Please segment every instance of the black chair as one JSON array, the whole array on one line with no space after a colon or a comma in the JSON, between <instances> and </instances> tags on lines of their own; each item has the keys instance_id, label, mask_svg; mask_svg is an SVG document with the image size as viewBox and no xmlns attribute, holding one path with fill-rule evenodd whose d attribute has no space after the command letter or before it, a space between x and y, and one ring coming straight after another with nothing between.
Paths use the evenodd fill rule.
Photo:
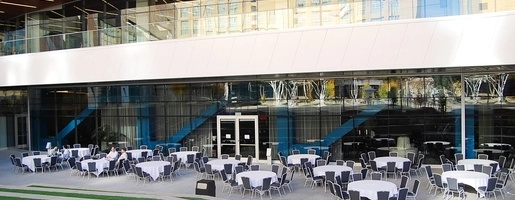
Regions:
<instances>
[{"instance_id":1,"label":"black chair","mask_svg":"<svg viewBox=\"0 0 515 200\"><path fill-rule=\"evenodd\" d=\"M34 169L33 173L36 173L37 171L37 169L41 169L42 171L42 175L44 172L44 167L45 167L42 162L41 159L42 158L34 158L33 161L34 165Z\"/></svg>"},{"instance_id":2,"label":"black chair","mask_svg":"<svg viewBox=\"0 0 515 200\"><path fill-rule=\"evenodd\" d=\"M56 169L54 170L57 171L57 156L53 156L49 159L51 159L49 164L47 164L47 168L49 169L49 172L51 172L51 169L52 167Z\"/></svg>"},{"instance_id":3,"label":"black chair","mask_svg":"<svg viewBox=\"0 0 515 200\"><path fill-rule=\"evenodd\" d=\"M113 160L109 161L109 163L108 168L104 169L103 173L104 172L107 173L108 177L110 176L110 173L113 173L114 175L118 175L118 173L116 169L116 162L118 161L114 160Z\"/></svg>"},{"instance_id":4,"label":"black chair","mask_svg":"<svg viewBox=\"0 0 515 200\"><path fill-rule=\"evenodd\" d=\"M148 179L150 183L150 178L151 178L149 174L145 172L144 173L140 167L135 167L136 173L137 178L138 176L138 182L137 182L139 185L139 180L143 180L145 185L147 179Z\"/></svg>"},{"instance_id":5,"label":"black chair","mask_svg":"<svg viewBox=\"0 0 515 200\"><path fill-rule=\"evenodd\" d=\"M226 174L232 174L233 170L233 165L229 163L225 164L224 165L224 169Z\"/></svg>"},{"instance_id":6,"label":"black chair","mask_svg":"<svg viewBox=\"0 0 515 200\"><path fill-rule=\"evenodd\" d=\"M350 200L361 200L360 193L359 191L351 190L348 191L349 193Z\"/></svg>"},{"instance_id":7,"label":"black chair","mask_svg":"<svg viewBox=\"0 0 515 200\"><path fill-rule=\"evenodd\" d=\"M378 191L377 194L377 200L389 200L390 195L389 191Z\"/></svg>"},{"instance_id":8,"label":"black chair","mask_svg":"<svg viewBox=\"0 0 515 200\"><path fill-rule=\"evenodd\" d=\"M164 183L164 177L169 177L170 179L170 183L172 180L172 165L165 165L163 168L163 172L161 172L159 176Z\"/></svg>"}]
</instances>

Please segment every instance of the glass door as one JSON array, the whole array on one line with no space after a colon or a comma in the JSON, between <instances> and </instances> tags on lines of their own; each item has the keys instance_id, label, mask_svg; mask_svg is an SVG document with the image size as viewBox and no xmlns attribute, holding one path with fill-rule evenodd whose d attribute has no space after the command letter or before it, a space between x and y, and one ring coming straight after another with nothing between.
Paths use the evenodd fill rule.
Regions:
<instances>
[{"instance_id":1,"label":"glass door","mask_svg":"<svg viewBox=\"0 0 515 200\"><path fill-rule=\"evenodd\" d=\"M15 144L16 148L23 149L28 149L27 141L28 141L27 119L27 116L25 115L16 115L15 118Z\"/></svg>"},{"instance_id":2,"label":"glass door","mask_svg":"<svg viewBox=\"0 0 515 200\"><path fill-rule=\"evenodd\" d=\"M243 115L227 116L217 116L217 156L220 158L222 154L227 154L231 157L233 157L237 154L242 155L244 161L248 155L250 155L259 160L259 149L258 142L259 144L258 129L258 120L257 116L253 115Z\"/></svg>"}]
</instances>

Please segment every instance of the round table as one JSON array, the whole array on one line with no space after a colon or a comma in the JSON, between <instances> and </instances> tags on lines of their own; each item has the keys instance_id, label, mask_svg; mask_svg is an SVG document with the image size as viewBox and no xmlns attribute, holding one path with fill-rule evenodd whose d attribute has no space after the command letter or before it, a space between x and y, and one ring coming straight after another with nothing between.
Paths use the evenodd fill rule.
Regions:
<instances>
[{"instance_id":1,"label":"round table","mask_svg":"<svg viewBox=\"0 0 515 200\"><path fill-rule=\"evenodd\" d=\"M152 161L150 162L145 162L136 164L136 167L141 167L142 171L147 173L151 176L154 181L159 177L160 173L164 171L164 166L166 165L170 165L170 162L164 161Z\"/></svg>"},{"instance_id":2,"label":"round table","mask_svg":"<svg viewBox=\"0 0 515 200\"><path fill-rule=\"evenodd\" d=\"M47 155L34 155L36 156L31 156L23 157L22 160L22 164L27 166L30 170L34 171L35 168L33 160L35 158L39 158L41 159L41 163L50 162L51 159L52 158Z\"/></svg>"},{"instance_id":3,"label":"round table","mask_svg":"<svg viewBox=\"0 0 515 200\"><path fill-rule=\"evenodd\" d=\"M348 146L352 146L354 144L358 145L362 143L363 142L344 142L343 145Z\"/></svg>"},{"instance_id":4,"label":"round table","mask_svg":"<svg viewBox=\"0 0 515 200\"><path fill-rule=\"evenodd\" d=\"M220 171L224 169L224 165L227 164L232 164L232 170L231 172L225 172L228 173L228 174L233 172L232 171L234 171L235 166L239 164L238 163L242 162L242 161L231 159L216 159L209 161L206 163L211 165L213 170L217 170Z\"/></svg>"},{"instance_id":5,"label":"round table","mask_svg":"<svg viewBox=\"0 0 515 200\"><path fill-rule=\"evenodd\" d=\"M325 176L325 172L328 171L334 171L336 176L340 176L342 171L350 171L350 175L354 174L353 173L353 169L349 167L345 166L333 165L325 165L327 166L323 166L315 167L313 168L313 172L315 176Z\"/></svg>"},{"instance_id":6,"label":"round table","mask_svg":"<svg viewBox=\"0 0 515 200\"><path fill-rule=\"evenodd\" d=\"M90 157L91 153L89 149L90 148L72 148L68 150L70 151L70 156L72 155L72 151L75 150L79 151L78 152L79 159L80 158L81 158L85 156L85 155L89 155Z\"/></svg>"},{"instance_id":7,"label":"round table","mask_svg":"<svg viewBox=\"0 0 515 200\"><path fill-rule=\"evenodd\" d=\"M319 158L321 157L317 155L305 154L298 154L294 155L289 155L287 159L289 164L300 164L300 159L303 158L308 158L308 161L315 165L315 161L318 157Z\"/></svg>"},{"instance_id":8,"label":"round table","mask_svg":"<svg viewBox=\"0 0 515 200\"><path fill-rule=\"evenodd\" d=\"M145 149L139 149L135 150L132 150L126 151L131 153L133 158L136 159L137 159L141 157L142 152L149 152L147 153L147 157L154 155L153 154L153 150Z\"/></svg>"},{"instance_id":9,"label":"round table","mask_svg":"<svg viewBox=\"0 0 515 200\"><path fill-rule=\"evenodd\" d=\"M373 160L376 161L377 165L378 168L385 167L387 166L387 162L395 162L396 164L396 168L402 169L403 167L403 162L407 161L411 161L409 159L401 157L378 157Z\"/></svg>"},{"instance_id":10,"label":"round table","mask_svg":"<svg viewBox=\"0 0 515 200\"><path fill-rule=\"evenodd\" d=\"M242 172L237 174L236 176L236 180L239 185L242 185L243 183L241 177L247 177L250 179L250 183L252 187L262 186L263 182L263 179L266 178L271 177L271 182L273 183L278 181L276 173L268 171L248 171L246 172Z\"/></svg>"},{"instance_id":11,"label":"round table","mask_svg":"<svg viewBox=\"0 0 515 200\"><path fill-rule=\"evenodd\" d=\"M490 147L499 146L511 146L510 144L504 143L482 143L481 146L486 146Z\"/></svg>"},{"instance_id":12,"label":"round table","mask_svg":"<svg viewBox=\"0 0 515 200\"><path fill-rule=\"evenodd\" d=\"M493 149L475 149L474 151L479 154L485 153L483 152L486 151L490 151L494 154L500 154L506 151L507 150Z\"/></svg>"},{"instance_id":13,"label":"round table","mask_svg":"<svg viewBox=\"0 0 515 200\"><path fill-rule=\"evenodd\" d=\"M359 191L361 197L365 197L371 200L377 200L377 192L380 191L388 191L390 195L390 197L396 196L398 192L397 189L397 185L391 182L386 181L372 180L363 180L359 181L355 181L348 184L348 191L352 190Z\"/></svg>"},{"instance_id":14,"label":"round table","mask_svg":"<svg viewBox=\"0 0 515 200\"><path fill-rule=\"evenodd\" d=\"M96 165L97 172L93 173L97 176L102 172L103 172L104 168L108 168L109 166L109 160L103 159L98 159L96 160L90 159L86 160L81 161L82 170L83 169L88 170L88 163L90 162L94 162Z\"/></svg>"},{"instance_id":15,"label":"round table","mask_svg":"<svg viewBox=\"0 0 515 200\"><path fill-rule=\"evenodd\" d=\"M436 143L440 143L444 146L450 145L450 142L444 141L427 141L423 143L424 145L431 144L436 145Z\"/></svg>"},{"instance_id":16,"label":"round table","mask_svg":"<svg viewBox=\"0 0 515 200\"><path fill-rule=\"evenodd\" d=\"M474 169L474 165L477 164L488 166L492 163L498 163L498 162L493 160L475 159L464 159L459 161L458 160L458 164L464 165L465 166L465 170L469 170L473 171ZM492 169L496 171L499 169Z\"/></svg>"},{"instance_id":17,"label":"round table","mask_svg":"<svg viewBox=\"0 0 515 200\"><path fill-rule=\"evenodd\" d=\"M194 155L194 159L193 157L194 161L196 157L196 153L199 153L195 151L182 151L180 152L175 152L170 154L175 155L177 156L177 160L181 159L182 163L186 163L187 161L187 155L191 155L190 154ZM201 159L200 157L199 159Z\"/></svg>"},{"instance_id":18,"label":"round table","mask_svg":"<svg viewBox=\"0 0 515 200\"><path fill-rule=\"evenodd\" d=\"M445 183L447 182L447 178L456 178L459 184L460 183L465 184L470 186L476 189L477 192L478 187L483 186L487 186L488 182L488 180L490 177L489 175L484 173L471 171L448 171L442 173L442 182Z\"/></svg>"}]
</instances>

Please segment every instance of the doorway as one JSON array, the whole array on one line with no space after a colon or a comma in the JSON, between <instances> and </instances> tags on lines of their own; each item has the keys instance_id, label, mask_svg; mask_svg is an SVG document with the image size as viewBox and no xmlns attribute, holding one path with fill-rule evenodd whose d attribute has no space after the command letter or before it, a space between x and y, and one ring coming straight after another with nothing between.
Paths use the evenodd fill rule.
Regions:
<instances>
[{"instance_id":1,"label":"doorway","mask_svg":"<svg viewBox=\"0 0 515 200\"><path fill-rule=\"evenodd\" d=\"M259 159L259 136L258 115L221 115L217 117L217 154L220 159L222 154L228 154L231 158L238 154L242 156L242 159L246 159L248 155L250 155L257 160Z\"/></svg>"},{"instance_id":2,"label":"doorway","mask_svg":"<svg viewBox=\"0 0 515 200\"><path fill-rule=\"evenodd\" d=\"M28 149L28 131L27 127L28 123L28 119L27 115L23 114L19 115L15 115L14 121L15 129L15 148L22 149Z\"/></svg>"}]
</instances>

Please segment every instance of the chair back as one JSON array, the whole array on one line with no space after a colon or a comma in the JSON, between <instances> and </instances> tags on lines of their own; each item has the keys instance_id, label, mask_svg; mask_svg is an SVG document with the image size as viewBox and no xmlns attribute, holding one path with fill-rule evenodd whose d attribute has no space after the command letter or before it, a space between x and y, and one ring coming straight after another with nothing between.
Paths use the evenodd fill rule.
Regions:
<instances>
[{"instance_id":1,"label":"chair back","mask_svg":"<svg viewBox=\"0 0 515 200\"><path fill-rule=\"evenodd\" d=\"M353 190L349 190L348 193L349 191L350 200L361 200L360 193L359 191Z\"/></svg>"},{"instance_id":2,"label":"chair back","mask_svg":"<svg viewBox=\"0 0 515 200\"><path fill-rule=\"evenodd\" d=\"M192 151L198 152L199 150L199 146L192 146Z\"/></svg>"},{"instance_id":3,"label":"chair back","mask_svg":"<svg viewBox=\"0 0 515 200\"><path fill-rule=\"evenodd\" d=\"M339 182L342 183L346 183L350 182L350 171L341 171L340 177L339 175L341 181Z\"/></svg>"},{"instance_id":4,"label":"chair back","mask_svg":"<svg viewBox=\"0 0 515 200\"><path fill-rule=\"evenodd\" d=\"M397 157L398 155L398 153L396 152L389 152L389 157Z\"/></svg>"},{"instance_id":5,"label":"chair back","mask_svg":"<svg viewBox=\"0 0 515 200\"><path fill-rule=\"evenodd\" d=\"M292 150L292 154L295 155L300 154L300 150Z\"/></svg>"},{"instance_id":6,"label":"chair back","mask_svg":"<svg viewBox=\"0 0 515 200\"><path fill-rule=\"evenodd\" d=\"M244 166L240 165L238 165L234 167L235 169L236 174L240 173L244 171Z\"/></svg>"},{"instance_id":7,"label":"chair back","mask_svg":"<svg viewBox=\"0 0 515 200\"><path fill-rule=\"evenodd\" d=\"M250 183L250 181L249 177L241 177L242 183L244 189L248 189L252 190L253 189Z\"/></svg>"},{"instance_id":8,"label":"chair back","mask_svg":"<svg viewBox=\"0 0 515 200\"><path fill-rule=\"evenodd\" d=\"M241 160L241 155L240 154L236 154L235 156L235 160Z\"/></svg>"},{"instance_id":9,"label":"chair back","mask_svg":"<svg viewBox=\"0 0 515 200\"><path fill-rule=\"evenodd\" d=\"M212 168L211 164L205 164L205 169L207 174L213 174Z\"/></svg>"},{"instance_id":10,"label":"chair back","mask_svg":"<svg viewBox=\"0 0 515 200\"><path fill-rule=\"evenodd\" d=\"M159 155L160 151L158 149L154 149L153 152L153 156L155 156Z\"/></svg>"},{"instance_id":11,"label":"chair back","mask_svg":"<svg viewBox=\"0 0 515 200\"><path fill-rule=\"evenodd\" d=\"M461 153L455 153L454 156L455 158L455 162L458 163L458 161L459 161L464 159L464 155Z\"/></svg>"},{"instance_id":12,"label":"chair back","mask_svg":"<svg viewBox=\"0 0 515 200\"><path fill-rule=\"evenodd\" d=\"M176 149L174 148L168 148L168 152L169 154L177 152L176 151Z\"/></svg>"},{"instance_id":13,"label":"chair back","mask_svg":"<svg viewBox=\"0 0 515 200\"><path fill-rule=\"evenodd\" d=\"M144 157L140 157L136 160L138 160L138 163L142 163L146 161L146 158Z\"/></svg>"},{"instance_id":14,"label":"chair back","mask_svg":"<svg viewBox=\"0 0 515 200\"><path fill-rule=\"evenodd\" d=\"M33 161L35 167L38 168L42 167L41 158L34 158Z\"/></svg>"},{"instance_id":15,"label":"chair back","mask_svg":"<svg viewBox=\"0 0 515 200\"><path fill-rule=\"evenodd\" d=\"M407 187L407 183L409 178L408 176L402 176L401 178L401 182L399 188L403 188Z\"/></svg>"},{"instance_id":16,"label":"chair back","mask_svg":"<svg viewBox=\"0 0 515 200\"><path fill-rule=\"evenodd\" d=\"M81 144L73 144L73 148L81 148Z\"/></svg>"},{"instance_id":17,"label":"chair back","mask_svg":"<svg viewBox=\"0 0 515 200\"><path fill-rule=\"evenodd\" d=\"M145 160L148 156L148 151L142 151L141 153L141 157L145 158Z\"/></svg>"},{"instance_id":18,"label":"chair back","mask_svg":"<svg viewBox=\"0 0 515 200\"><path fill-rule=\"evenodd\" d=\"M22 162L21 164L21 159L19 158L14 158L14 161L13 162L15 166L19 167L23 167Z\"/></svg>"},{"instance_id":19,"label":"chair back","mask_svg":"<svg viewBox=\"0 0 515 200\"><path fill-rule=\"evenodd\" d=\"M500 169L504 168L504 167L506 160L506 156L500 156L499 158L498 165L499 163L499 168L502 168Z\"/></svg>"},{"instance_id":20,"label":"chair back","mask_svg":"<svg viewBox=\"0 0 515 200\"><path fill-rule=\"evenodd\" d=\"M279 173L279 170L280 166L275 164L273 165L272 166L272 170L271 168L272 172L274 172L277 176L281 175Z\"/></svg>"},{"instance_id":21,"label":"chair back","mask_svg":"<svg viewBox=\"0 0 515 200\"><path fill-rule=\"evenodd\" d=\"M473 165L474 167L474 171L477 172L482 172L483 165L479 164L475 164Z\"/></svg>"},{"instance_id":22,"label":"chair back","mask_svg":"<svg viewBox=\"0 0 515 200\"><path fill-rule=\"evenodd\" d=\"M221 157L221 159L228 159L229 157L229 155L227 154L222 154Z\"/></svg>"},{"instance_id":23,"label":"chair back","mask_svg":"<svg viewBox=\"0 0 515 200\"><path fill-rule=\"evenodd\" d=\"M126 147L127 151L133 150L133 146L128 146Z\"/></svg>"},{"instance_id":24,"label":"chair back","mask_svg":"<svg viewBox=\"0 0 515 200\"><path fill-rule=\"evenodd\" d=\"M427 165L425 167L426 174L428 178L433 178L433 175L431 166Z\"/></svg>"},{"instance_id":25,"label":"chair back","mask_svg":"<svg viewBox=\"0 0 515 200\"><path fill-rule=\"evenodd\" d=\"M416 179L415 179L411 192L415 197L418 192L418 189L420 185L420 180Z\"/></svg>"},{"instance_id":26,"label":"chair back","mask_svg":"<svg viewBox=\"0 0 515 200\"><path fill-rule=\"evenodd\" d=\"M206 156L202 157L202 160L204 164L208 162L209 160L210 159Z\"/></svg>"},{"instance_id":27,"label":"chair back","mask_svg":"<svg viewBox=\"0 0 515 200\"><path fill-rule=\"evenodd\" d=\"M86 163L88 164L88 172L95 172L97 171L96 167L96 163L94 162L90 162Z\"/></svg>"},{"instance_id":28,"label":"chair back","mask_svg":"<svg viewBox=\"0 0 515 200\"><path fill-rule=\"evenodd\" d=\"M143 171L142 171L141 167L135 167L136 175L139 177L144 177Z\"/></svg>"},{"instance_id":29,"label":"chair back","mask_svg":"<svg viewBox=\"0 0 515 200\"><path fill-rule=\"evenodd\" d=\"M376 152L374 151L369 151L368 154L370 162L371 161L375 159L376 157Z\"/></svg>"},{"instance_id":30,"label":"chair back","mask_svg":"<svg viewBox=\"0 0 515 200\"><path fill-rule=\"evenodd\" d=\"M116 167L116 160L110 160L109 163L108 170L110 171L115 169Z\"/></svg>"},{"instance_id":31,"label":"chair back","mask_svg":"<svg viewBox=\"0 0 515 200\"><path fill-rule=\"evenodd\" d=\"M436 186L441 188L443 187L443 183L441 177L441 175L436 173L434 174L433 175L435 182L435 184Z\"/></svg>"},{"instance_id":32,"label":"chair back","mask_svg":"<svg viewBox=\"0 0 515 200\"><path fill-rule=\"evenodd\" d=\"M251 171L259 171L260 169L260 165L251 165L250 168Z\"/></svg>"},{"instance_id":33,"label":"chair back","mask_svg":"<svg viewBox=\"0 0 515 200\"><path fill-rule=\"evenodd\" d=\"M229 163L225 164L224 165L224 169L226 174L232 174L233 168L233 164Z\"/></svg>"},{"instance_id":34,"label":"chair back","mask_svg":"<svg viewBox=\"0 0 515 200\"><path fill-rule=\"evenodd\" d=\"M55 166L57 162L57 156L52 156L50 160L50 166Z\"/></svg>"},{"instance_id":35,"label":"chair back","mask_svg":"<svg viewBox=\"0 0 515 200\"><path fill-rule=\"evenodd\" d=\"M366 165L369 161L368 157L366 153L362 153L361 152L360 159L364 159L363 160Z\"/></svg>"},{"instance_id":36,"label":"chair back","mask_svg":"<svg viewBox=\"0 0 515 200\"><path fill-rule=\"evenodd\" d=\"M227 174L225 170L226 169L222 169L220 172L221 177L222 175L222 180L223 182L227 182L228 181Z\"/></svg>"},{"instance_id":37,"label":"chair back","mask_svg":"<svg viewBox=\"0 0 515 200\"><path fill-rule=\"evenodd\" d=\"M327 183L331 194L335 196L336 196L335 190L334 187L334 183L330 181L328 181L327 180L326 185Z\"/></svg>"},{"instance_id":38,"label":"chair back","mask_svg":"<svg viewBox=\"0 0 515 200\"><path fill-rule=\"evenodd\" d=\"M81 162L77 161L76 160L75 165L77 170L82 172L83 171L84 171L82 167L82 166Z\"/></svg>"},{"instance_id":39,"label":"chair back","mask_svg":"<svg viewBox=\"0 0 515 200\"><path fill-rule=\"evenodd\" d=\"M188 150L187 147L180 147L179 151L184 152L182 151L187 151Z\"/></svg>"},{"instance_id":40,"label":"chair back","mask_svg":"<svg viewBox=\"0 0 515 200\"><path fill-rule=\"evenodd\" d=\"M390 192L388 191L378 191L377 194L377 199L380 200L388 200L390 195Z\"/></svg>"},{"instance_id":41,"label":"chair back","mask_svg":"<svg viewBox=\"0 0 515 200\"><path fill-rule=\"evenodd\" d=\"M346 166L351 168L352 170L354 168L355 162L353 161L346 161Z\"/></svg>"},{"instance_id":42,"label":"chair back","mask_svg":"<svg viewBox=\"0 0 515 200\"><path fill-rule=\"evenodd\" d=\"M363 180L362 175L357 173L353 174L352 175L353 181L356 181Z\"/></svg>"},{"instance_id":43,"label":"chair back","mask_svg":"<svg viewBox=\"0 0 515 200\"><path fill-rule=\"evenodd\" d=\"M486 191L493 191L495 188L498 180L497 177L492 177L488 179L487 188L486 186Z\"/></svg>"},{"instance_id":44,"label":"chair back","mask_svg":"<svg viewBox=\"0 0 515 200\"><path fill-rule=\"evenodd\" d=\"M482 166L482 172L486 174L490 175L494 172L492 172L493 168L490 166Z\"/></svg>"},{"instance_id":45,"label":"chair back","mask_svg":"<svg viewBox=\"0 0 515 200\"><path fill-rule=\"evenodd\" d=\"M334 182L335 180L335 171L326 171L325 174L325 179L326 183L328 181Z\"/></svg>"},{"instance_id":46,"label":"chair back","mask_svg":"<svg viewBox=\"0 0 515 200\"><path fill-rule=\"evenodd\" d=\"M452 171L452 167L451 164L445 163L447 164L442 164L442 168L443 172Z\"/></svg>"},{"instance_id":47,"label":"chair back","mask_svg":"<svg viewBox=\"0 0 515 200\"><path fill-rule=\"evenodd\" d=\"M87 160L91 159L91 156L89 155L84 155L83 160Z\"/></svg>"},{"instance_id":48,"label":"chair back","mask_svg":"<svg viewBox=\"0 0 515 200\"><path fill-rule=\"evenodd\" d=\"M403 163L403 167L401 171L401 172L405 173L409 172L409 171L411 167L411 163L413 162L409 161L404 161Z\"/></svg>"},{"instance_id":49,"label":"chair back","mask_svg":"<svg viewBox=\"0 0 515 200\"><path fill-rule=\"evenodd\" d=\"M493 167L492 168L491 175L493 176L496 171L497 171L498 167L499 164L496 162L492 163L491 162L489 166Z\"/></svg>"},{"instance_id":50,"label":"chair back","mask_svg":"<svg viewBox=\"0 0 515 200\"><path fill-rule=\"evenodd\" d=\"M370 163L372 171L379 171L378 167L377 166L377 162L374 160L370 160Z\"/></svg>"},{"instance_id":51,"label":"chair back","mask_svg":"<svg viewBox=\"0 0 515 200\"><path fill-rule=\"evenodd\" d=\"M72 157L78 158L79 157L78 152L78 150L71 150Z\"/></svg>"},{"instance_id":52,"label":"chair back","mask_svg":"<svg viewBox=\"0 0 515 200\"><path fill-rule=\"evenodd\" d=\"M371 179L374 180L382 180L382 173L380 172L372 172L371 175Z\"/></svg>"},{"instance_id":53,"label":"chair back","mask_svg":"<svg viewBox=\"0 0 515 200\"><path fill-rule=\"evenodd\" d=\"M106 158L107 154L105 153L101 153L99 156L99 158ZM128 155L130 153L130 157L132 160L132 153L130 152L128 152Z\"/></svg>"},{"instance_id":54,"label":"chair back","mask_svg":"<svg viewBox=\"0 0 515 200\"><path fill-rule=\"evenodd\" d=\"M338 183L333 183L332 187L334 190L334 194L337 198L338 196L338 199L344 199L344 194L343 196L344 191L342 189L341 185L337 184Z\"/></svg>"},{"instance_id":55,"label":"chair back","mask_svg":"<svg viewBox=\"0 0 515 200\"><path fill-rule=\"evenodd\" d=\"M365 180L367 176L368 172L368 169L366 168L365 168L361 169L361 171L362 179Z\"/></svg>"},{"instance_id":56,"label":"chair back","mask_svg":"<svg viewBox=\"0 0 515 200\"><path fill-rule=\"evenodd\" d=\"M465 166L461 164L457 164L459 165L456 165L456 170L459 171L465 171Z\"/></svg>"},{"instance_id":57,"label":"chair back","mask_svg":"<svg viewBox=\"0 0 515 200\"><path fill-rule=\"evenodd\" d=\"M310 149L306 152L311 155L316 155L316 150L314 149Z\"/></svg>"},{"instance_id":58,"label":"chair back","mask_svg":"<svg viewBox=\"0 0 515 200\"><path fill-rule=\"evenodd\" d=\"M319 166L325 166L326 164L326 160L322 159L318 159L316 163L318 167Z\"/></svg>"},{"instance_id":59,"label":"chair back","mask_svg":"<svg viewBox=\"0 0 515 200\"><path fill-rule=\"evenodd\" d=\"M395 172L396 170L396 163L394 162L387 162L387 166L386 171L389 172Z\"/></svg>"},{"instance_id":60,"label":"chair back","mask_svg":"<svg viewBox=\"0 0 515 200\"><path fill-rule=\"evenodd\" d=\"M250 155L249 154L247 158L247 162L246 165L248 166L252 165L253 161L253 157Z\"/></svg>"},{"instance_id":61,"label":"chair back","mask_svg":"<svg viewBox=\"0 0 515 200\"><path fill-rule=\"evenodd\" d=\"M456 178L447 177L447 189L451 190L452 191L458 191L458 182Z\"/></svg>"},{"instance_id":62,"label":"chair back","mask_svg":"<svg viewBox=\"0 0 515 200\"><path fill-rule=\"evenodd\" d=\"M72 169L76 168L75 164L76 166L75 158L74 157L70 157L68 160L68 162L70 169Z\"/></svg>"},{"instance_id":63,"label":"chair back","mask_svg":"<svg viewBox=\"0 0 515 200\"><path fill-rule=\"evenodd\" d=\"M411 152L408 152L407 154L407 158L413 163L415 163L415 153Z\"/></svg>"},{"instance_id":64,"label":"chair back","mask_svg":"<svg viewBox=\"0 0 515 200\"><path fill-rule=\"evenodd\" d=\"M190 163L190 164L194 162L195 156L194 154L188 154L187 157L186 163Z\"/></svg>"},{"instance_id":65,"label":"chair back","mask_svg":"<svg viewBox=\"0 0 515 200\"><path fill-rule=\"evenodd\" d=\"M398 193L397 200L405 200L407 199L408 189L409 188L403 188L399 189Z\"/></svg>"},{"instance_id":66,"label":"chair back","mask_svg":"<svg viewBox=\"0 0 515 200\"><path fill-rule=\"evenodd\" d=\"M32 151L33 155L41 155L41 152L39 151L33 151L33 153Z\"/></svg>"},{"instance_id":67,"label":"chair back","mask_svg":"<svg viewBox=\"0 0 515 200\"><path fill-rule=\"evenodd\" d=\"M336 160L336 165L340 166L344 166L345 165L345 161L343 160Z\"/></svg>"},{"instance_id":68,"label":"chair back","mask_svg":"<svg viewBox=\"0 0 515 200\"><path fill-rule=\"evenodd\" d=\"M140 145L140 149L147 149L149 147L146 145Z\"/></svg>"},{"instance_id":69,"label":"chair back","mask_svg":"<svg viewBox=\"0 0 515 200\"><path fill-rule=\"evenodd\" d=\"M478 159L481 159L488 160L488 154L478 154Z\"/></svg>"}]
</instances>

